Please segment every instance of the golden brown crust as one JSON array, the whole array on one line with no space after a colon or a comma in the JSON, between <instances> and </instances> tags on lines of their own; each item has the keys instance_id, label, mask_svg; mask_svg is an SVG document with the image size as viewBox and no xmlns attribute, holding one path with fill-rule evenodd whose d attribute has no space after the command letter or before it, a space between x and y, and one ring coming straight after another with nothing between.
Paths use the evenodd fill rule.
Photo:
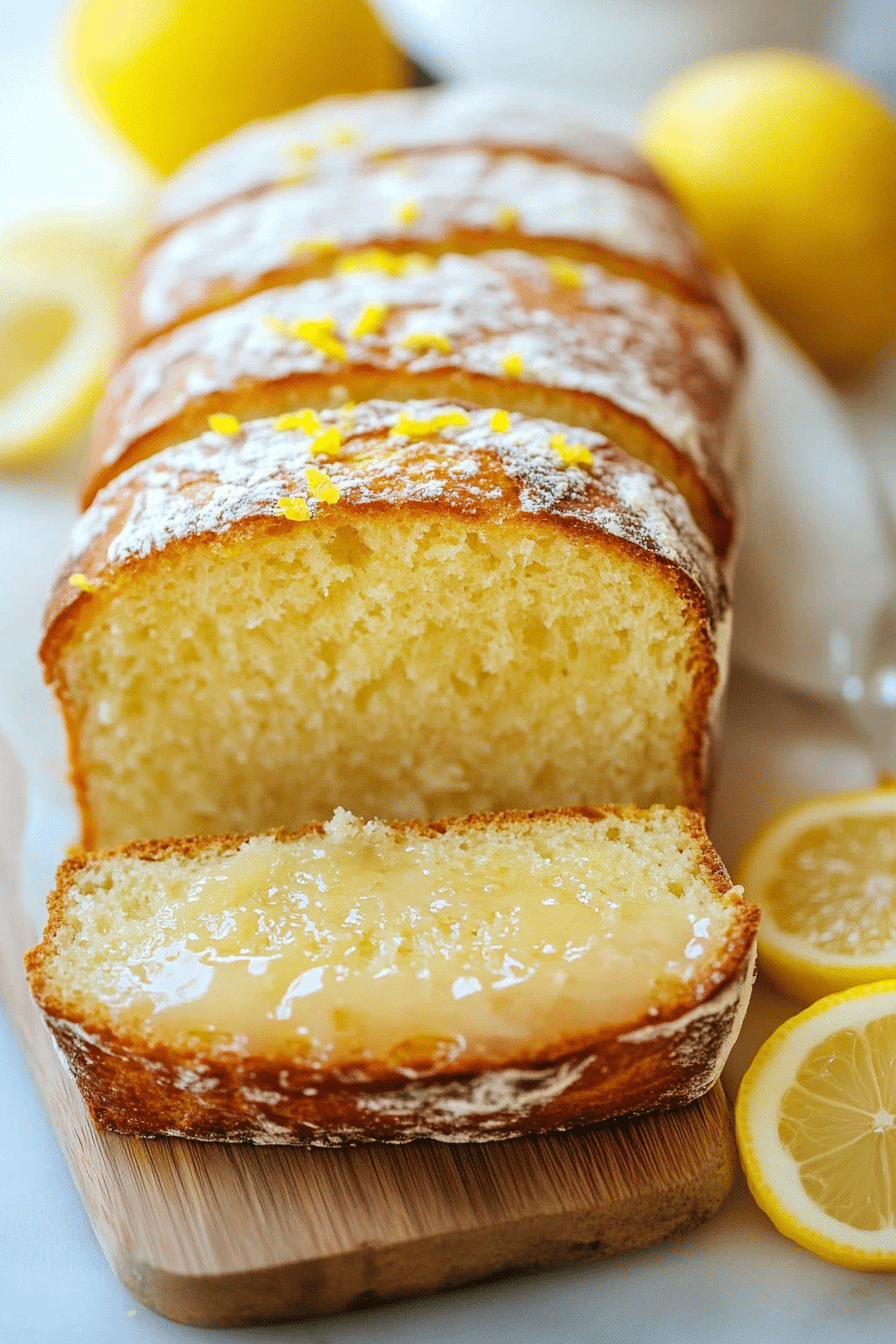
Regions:
<instances>
[{"instance_id":1,"label":"golden brown crust","mask_svg":"<svg viewBox=\"0 0 896 1344\"><path fill-rule=\"evenodd\" d=\"M121 318L122 350L127 353L165 331L256 292L329 274L338 258L359 249L382 249L394 254L478 253L509 248L603 265L616 274L634 276L655 287L695 302L717 302L709 272L696 238L673 203L655 191L565 164L547 163L527 155L507 156L466 146L455 152L424 151L396 161L362 161L353 173L324 174L295 185L270 188L244 200L224 204L144 250L125 289Z\"/></svg>"},{"instance_id":2,"label":"golden brown crust","mask_svg":"<svg viewBox=\"0 0 896 1344\"><path fill-rule=\"evenodd\" d=\"M720 556L729 553L735 530L734 465L729 459L728 424L740 366L740 342L721 308L688 304L595 266L582 266L580 283L562 284L546 261L522 252L491 252L475 257L445 255L430 269L398 275L362 270L257 294L173 330L132 355L114 376L96 419L84 496L86 504L112 476L163 448L199 433L211 413L224 409L244 419L274 414L298 405L332 405L331 393L358 401L373 398L452 397L511 408L602 432L676 483ZM343 352L334 354L290 333L292 325L312 317L328 320ZM361 312L383 308L379 329L355 338L352 332ZM413 333L440 337L432 348L407 345ZM521 366L512 377L505 360L520 352Z\"/></svg>"},{"instance_id":3,"label":"golden brown crust","mask_svg":"<svg viewBox=\"0 0 896 1344\"><path fill-rule=\"evenodd\" d=\"M251 124L195 155L167 182L159 204L153 236L156 240L187 220L202 216L226 202L249 198L282 182L356 171L366 162L378 159L401 161L406 157L467 147L497 154L521 154L548 163L567 163L594 174L611 176L671 200L668 189L648 162L637 154L629 142L600 126L583 106L538 91L445 85L425 90L404 90L396 94L329 98L293 112Z\"/></svg>"},{"instance_id":4,"label":"golden brown crust","mask_svg":"<svg viewBox=\"0 0 896 1344\"><path fill-rule=\"evenodd\" d=\"M484 1059L478 1069L460 1071L444 1060L418 1072L382 1060L321 1070L285 1057L202 1056L185 1049L147 1045L138 1034L117 1030L66 1008L55 999L44 967L65 924L66 895L80 872L99 860L116 857L149 860L228 852L249 838L233 836L133 842L96 855L68 859L59 870L42 943L28 953L25 963L30 987L78 1083L96 1123L122 1133L317 1145L376 1140L398 1142L424 1137L455 1141L486 1141L589 1124L620 1115L687 1104L714 1084L740 1023L751 985L759 911L742 900L707 837L701 817L675 808L678 821L699 846L704 880L734 912L728 938L711 971L700 984L635 1021L511 1059ZM638 817L637 808L601 806L395 824L400 833L440 834L450 829L484 829L557 818ZM273 832L285 842L322 829L314 824L293 833Z\"/></svg>"},{"instance_id":5,"label":"golden brown crust","mask_svg":"<svg viewBox=\"0 0 896 1344\"><path fill-rule=\"evenodd\" d=\"M480 230L456 228L438 241L414 239L412 244L383 233L372 232L364 245L400 257L410 252L434 258L447 253L475 255L495 250L517 249L536 256L561 257L575 262L600 265L616 275L639 279L657 289L687 301L713 304L716 296L708 273L702 276L696 263L691 274L680 275L669 266L658 262L650 264L595 242L571 239L563 235L523 236L516 230ZM341 247L300 260L270 267L245 283L236 276L227 276L204 284L196 283L190 298L171 303L172 314L156 322L141 313L141 299L153 278L154 252L144 251L127 281L121 297L119 325L121 336L116 363L120 364L134 350L179 325L232 304L255 293L328 276L333 269L333 254L350 254L351 248Z\"/></svg>"},{"instance_id":6,"label":"golden brown crust","mask_svg":"<svg viewBox=\"0 0 896 1344\"><path fill-rule=\"evenodd\" d=\"M696 522L723 560L730 554L737 535L736 514L732 495L721 472L712 484L697 473L690 458L661 437L644 418L622 414L605 399L565 388L545 395L543 388L521 379L511 386L481 375L444 371L423 375L386 374L368 367L359 366L343 373L338 397L360 402L378 398L404 402L430 397L483 406L512 406L533 414L544 412L564 424L608 434L677 487L689 505ZM202 434L211 415L222 412L235 414L239 420L252 420L303 407L324 408L332 404L332 381L315 375L293 375L268 384L254 384L195 398L189 407L158 429L135 440L114 464L101 465L102 421L97 419L82 502L86 509L105 486L126 470L168 448Z\"/></svg>"}]
</instances>

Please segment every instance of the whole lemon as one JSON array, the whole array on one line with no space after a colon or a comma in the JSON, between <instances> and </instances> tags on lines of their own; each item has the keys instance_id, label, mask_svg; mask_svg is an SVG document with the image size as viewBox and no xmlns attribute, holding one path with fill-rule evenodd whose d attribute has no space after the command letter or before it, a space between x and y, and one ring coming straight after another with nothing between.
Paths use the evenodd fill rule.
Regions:
<instances>
[{"instance_id":1,"label":"whole lemon","mask_svg":"<svg viewBox=\"0 0 896 1344\"><path fill-rule=\"evenodd\" d=\"M832 376L853 374L896 338L896 116L873 92L818 58L786 51L756 51L721 57L692 67L666 87L649 110L642 131L642 145L689 212L717 260L727 260L766 311Z\"/></svg>"},{"instance_id":2,"label":"whole lemon","mask_svg":"<svg viewBox=\"0 0 896 1344\"><path fill-rule=\"evenodd\" d=\"M332 93L356 93L403 86L408 80L408 61L394 44L365 0L78 0L69 16L66 45L71 72L88 99L153 166L167 174L196 150L252 119L272 115Z\"/></svg>"}]
</instances>

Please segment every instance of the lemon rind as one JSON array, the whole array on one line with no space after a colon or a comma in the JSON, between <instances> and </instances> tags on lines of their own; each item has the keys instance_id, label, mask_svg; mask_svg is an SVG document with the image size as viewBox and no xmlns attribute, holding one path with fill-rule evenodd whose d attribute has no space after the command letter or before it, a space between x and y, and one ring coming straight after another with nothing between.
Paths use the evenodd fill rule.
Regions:
<instances>
[{"instance_id":1,"label":"lemon rind","mask_svg":"<svg viewBox=\"0 0 896 1344\"><path fill-rule=\"evenodd\" d=\"M809 957L791 957L780 952L773 943L766 941L759 949L759 962L762 974L784 993L799 1003L810 1004L821 998L853 988L896 978L896 965L855 960L841 967L824 964Z\"/></svg>"},{"instance_id":2,"label":"lemon rind","mask_svg":"<svg viewBox=\"0 0 896 1344\"><path fill-rule=\"evenodd\" d=\"M818 795L803 799L781 810L756 833L744 850L737 865L737 881L744 881L741 875L753 870L761 858L764 867L770 857L778 854L795 835L819 821L846 815L896 814L896 782L855 790L825 795Z\"/></svg>"},{"instance_id":3,"label":"lemon rind","mask_svg":"<svg viewBox=\"0 0 896 1344\"><path fill-rule=\"evenodd\" d=\"M88 272L61 269L38 273L20 267L3 273L4 283L14 302L31 303L42 300L69 305L73 318L73 327L56 352L0 403L0 466L16 466L50 455L69 441L88 418L101 394L115 341L114 304L108 291Z\"/></svg>"},{"instance_id":4,"label":"lemon rind","mask_svg":"<svg viewBox=\"0 0 896 1344\"><path fill-rule=\"evenodd\" d=\"M797 1068L811 1048L842 1027L860 1026L896 1010L896 979L857 986L819 1000L783 1024L761 1047L742 1081L736 1104L735 1121L738 1146L747 1182L756 1202L782 1234L822 1258L844 1267L869 1271L891 1271L896 1269L896 1226L872 1233L849 1228L823 1211L807 1195L799 1178L797 1165L778 1138L777 1119L783 1092L792 1084ZM778 1178L773 1185L765 1173L773 1164Z\"/></svg>"}]
</instances>

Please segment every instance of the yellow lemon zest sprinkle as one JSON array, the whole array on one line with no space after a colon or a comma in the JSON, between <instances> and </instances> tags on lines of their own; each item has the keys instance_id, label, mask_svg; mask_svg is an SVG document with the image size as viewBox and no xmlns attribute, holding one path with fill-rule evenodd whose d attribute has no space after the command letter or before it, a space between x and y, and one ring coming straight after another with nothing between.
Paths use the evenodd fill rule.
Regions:
<instances>
[{"instance_id":1,"label":"yellow lemon zest sprinkle","mask_svg":"<svg viewBox=\"0 0 896 1344\"><path fill-rule=\"evenodd\" d=\"M300 429L309 436L319 433L322 427L316 414L313 410L306 408L298 411L285 413L276 419L273 426L276 431L281 432L289 430Z\"/></svg>"},{"instance_id":2,"label":"yellow lemon zest sprinkle","mask_svg":"<svg viewBox=\"0 0 896 1344\"><path fill-rule=\"evenodd\" d=\"M394 254L382 248L369 248L342 256L336 263L335 270L340 273L350 273L360 271L380 271L389 275L400 276L411 270L431 269L435 264L433 259L421 253Z\"/></svg>"},{"instance_id":3,"label":"yellow lemon zest sprinkle","mask_svg":"<svg viewBox=\"0 0 896 1344\"><path fill-rule=\"evenodd\" d=\"M318 153L317 149L313 144L300 142L291 142L283 146L282 151L285 157L290 160L297 160L301 162L305 162L315 159Z\"/></svg>"},{"instance_id":4,"label":"yellow lemon zest sprinkle","mask_svg":"<svg viewBox=\"0 0 896 1344\"><path fill-rule=\"evenodd\" d=\"M589 467L593 466L593 456L590 450L583 444L568 444L564 433L558 433L551 436L550 441L550 447L555 450L566 465L580 465Z\"/></svg>"},{"instance_id":5,"label":"yellow lemon zest sprinkle","mask_svg":"<svg viewBox=\"0 0 896 1344\"><path fill-rule=\"evenodd\" d=\"M452 351L452 345L450 339L442 334L430 332L414 332L405 337L401 342L402 346L410 350L435 350L447 355Z\"/></svg>"},{"instance_id":6,"label":"yellow lemon zest sprinkle","mask_svg":"<svg viewBox=\"0 0 896 1344\"><path fill-rule=\"evenodd\" d=\"M390 435L403 435L413 438L426 436L452 426L464 426L470 424L469 417L463 411L458 411L440 413L428 421L416 420L402 412L394 426L389 431Z\"/></svg>"},{"instance_id":7,"label":"yellow lemon zest sprinkle","mask_svg":"<svg viewBox=\"0 0 896 1344\"><path fill-rule=\"evenodd\" d=\"M406 201L397 207L394 213L397 221L402 224L409 225L413 223L420 217L421 211L421 207L419 203L415 201Z\"/></svg>"},{"instance_id":8,"label":"yellow lemon zest sprinkle","mask_svg":"<svg viewBox=\"0 0 896 1344\"><path fill-rule=\"evenodd\" d=\"M282 514L291 521L308 521L311 517L307 500L301 497L281 497L278 502L278 506Z\"/></svg>"},{"instance_id":9,"label":"yellow lemon zest sprinkle","mask_svg":"<svg viewBox=\"0 0 896 1344\"><path fill-rule=\"evenodd\" d=\"M380 331L388 315L388 308L384 305L369 305L363 310L350 334L355 338L361 338L367 335L375 334Z\"/></svg>"},{"instance_id":10,"label":"yellow lemon zest sprinkle","mask_svg":"<svg viewBox=\"0 0 896 1344\"><path fill-rule=\"evenodd\" d=\"M329 134L329 140L333 145L340 146L349 146L358 142L360 138L360 133L358 129L349 125L336 126L332 128Z\"/></svg>"},{"instance_id":11,"label":"yellow lemon zest sprinkle","mask_svg":"<svg viewBox=\"0 0 896 1344\"><path fill-rule=\"evenodd\" d=\"M319 320L299 321L291 325L291 334L296 338L301 339L331 358L342 361L347 358L347 353L343 344L333 334L336 325L335 319L328 318Z\"/></svg>"},{"instance_id":12,"label":"yellow lemon zest sprinkle","mask_svg":"<svg viewBox=\"0 0 896 1344\"><path fill-rule=\"evenodd\" d=\"M279 186L286 186L297 185L308 181L312 174L310 169L299 168L282 176L278 180Z\"/></svg>"},{"instance_id":13,"label":"yellow lemon zest sprinkle","mask_svg":"<svg viewBox=\"0 0 896 1344\"><path fill-rule=\"evenodd\" d=\"M401 259L402 265L401 275L411 271L418 271L432 269L435 265L435 260L424 253L416 252L412 252L403 255Z\"/></svg>"},{"instance_id":14,"label":"yellow lemon zest sprinkle","mask_svg":"<svg viewBox=\"0 0 896 1344\"><path fill-rule=\"evenodd\" d=\"M340 497L340 491L325 472L312 466L305 468L304 473L309 486L310 493L315 499L331 504L337 502Z\"/></svg>"},{"instance_id":15,"label":"yellow lemon zest sprinkle","mask_svg":"<svg viewBox=\"0 0 896 1344\"><path fill-rule=\"evenodd\" d=\"M403 271L403 259L381 248L371 248L347 254L340 258L335 267L337 272L348 273L359 271L378 270L390 275L400 275Z\"/></svg>"},{"instance_id":16,"label":"yellow lemon zest sprinkle","mask_svg":"<svg viewBox=\"0 0 896 1344\"><path fill-rule=\"evenodd\" d=\"M237 417L228 413L215 413L208 416L208 425L211 430L221 435L230 436L240 433L241 425Z\"/></svg>"},{"instance_id":17,"label":"yellow lemon zest sprinkle","mask_svg":"<svg viewBox=\"0 0 896 1344\"><path fill-rule=\"evenodd\" d=\"M518 378L522 375L523 369L523 359L518 353L512 352L506 356L502 362L502 368L505 375L511 378Z\"/></svg>"},{"instance_id":18,"label":"yellow lemon zest sprinkle","mask_svg":"<svg viewBox=\"0 0 896 1344\"><path fill-rule=\"evenodd\" d=\"M98 583L87 579L83 573L78 572L70 576L68 581L71 586L86 593L94 593L99 587Z\"/></svg>"},{"instance_id":19,"label":"yellow lemon zest sprinkle","mask_svg":"<svg viewBox=\"0 0 896 1344\"><path fill-rule=\"evenodd\" d=\"M490 422L491 427L493 431L501 433L508 431L510 427L510 418L508 413L504 410L496 410L492 416Z\"/></svg>"},{"instance_id":20,"label":"yellow lemon zest sprinkle","mask_svg":"<svg viewBox=\"0 0 896 1344\"><path fill-rule=\"evenodd\" d=\"M319 255L323 255L337 250L338 244L332 237L313 237L299 240L289 245L289 252L295 257L301 257L309 253Z\"/></svg>"},{"instance_id":21,"label":"yellow lemon zest sprinkle","mask_svg":"<svg viewBox=\"0 0 896 1344\"><path fill-rule=\"evenodd\" d=\"M336 427L331 427L313 440L310 450L313 456L338 457L341 451L342 445L340 432Z\"/></svg>"},{"instance_id":22,"label":"yellow lemon zest sprinkle","mask_svg":"<svg viewBox=\"0 0 896 1344\"><path fill-rule=\"evenodd\" d=\"M554 281L562 287L573 289L581 288L583 282L581 268L574 263L562 257L554 257L546 259L546 265Z\"/></svg>"},{"instance_id":23,"label":"yellow lemon zest sprinkle","mask_svg":"<svg viewBox=\"0 0 896 1344\"><path fill-rule=\"evenodd\" d=\"M498 208L495 213L493 222L496 229L501 230L508 230L517 226L519 218L519 213L516 207L509 204L505 204Z\"/></svg>"}]
</instances>

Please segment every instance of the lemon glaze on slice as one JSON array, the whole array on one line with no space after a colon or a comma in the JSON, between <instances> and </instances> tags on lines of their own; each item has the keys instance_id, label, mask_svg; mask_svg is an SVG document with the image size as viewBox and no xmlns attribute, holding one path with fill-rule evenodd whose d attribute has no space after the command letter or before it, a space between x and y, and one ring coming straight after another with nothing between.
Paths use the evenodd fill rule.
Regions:
<instances>
[{"instance_id":1,"label":"lemon glaze on slice","mask_svg":"<svg viewBox=\"0 0 896 1344\"><path fill-rule=\"evenodd\" d=\"M736 1106L737 1139L746 1179L757 1202L782 1234L823 1258L846 1267L867 1270L896 1270L896 979L860 986L821 1000L783 1024L761 1048L742 1083Z\"/></svg>"}]
</instances>

